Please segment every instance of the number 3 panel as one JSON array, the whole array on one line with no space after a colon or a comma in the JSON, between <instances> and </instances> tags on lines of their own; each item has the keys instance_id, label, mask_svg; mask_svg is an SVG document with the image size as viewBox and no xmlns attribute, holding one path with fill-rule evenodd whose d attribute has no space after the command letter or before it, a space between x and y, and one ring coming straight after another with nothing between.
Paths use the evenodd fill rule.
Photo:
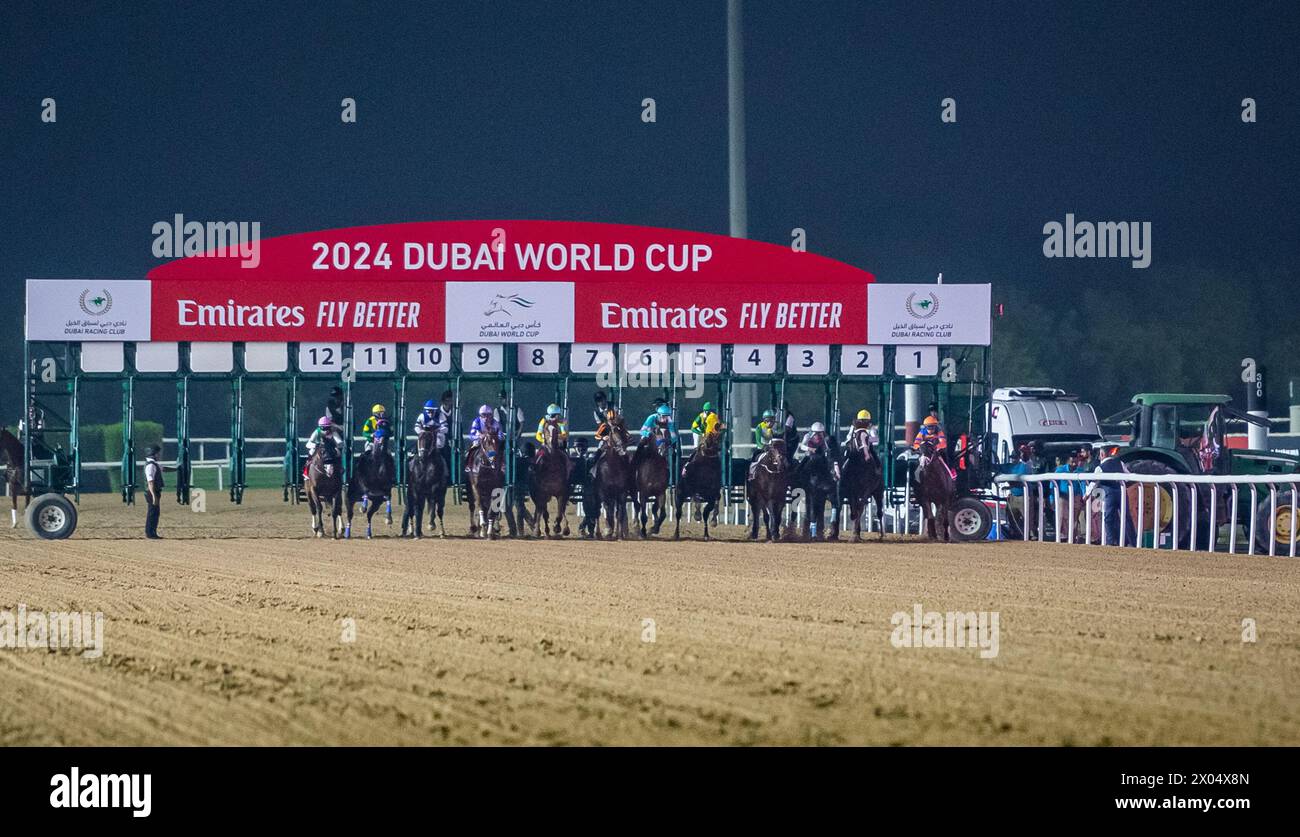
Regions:
<instances>
[{"instance_id":1,"label":"number 3 panel","mask_svg":"<svg viewBox=\"0 0 1300 837\"><path fill-rule=\"evenodd\" d=\"M814 345L792 344L787 347L786 372L790 375L828 375L830 371L830 347L826 345Z\"/></svg>"}]
</instances>

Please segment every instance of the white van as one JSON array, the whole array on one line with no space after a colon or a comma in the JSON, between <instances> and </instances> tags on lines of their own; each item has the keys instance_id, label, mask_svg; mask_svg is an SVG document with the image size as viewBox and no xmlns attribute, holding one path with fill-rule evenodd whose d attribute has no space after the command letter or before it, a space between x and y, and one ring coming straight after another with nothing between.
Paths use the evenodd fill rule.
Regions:
<instances>
[{"instance_id":1,"label":"white van","mask_svg":"<svg viewBox=\"0 0 1300 837\"><path fill-rule=\"evenodd\" d=\"M1060 389L1048 387L1008 387L995 389L991 399L988 426L994 442L993 461L995 465L1012 464L1021 444L1036 443L1040 451L1050 454L1105 441L1093 406Z\"/></svg>"}]
</instances>

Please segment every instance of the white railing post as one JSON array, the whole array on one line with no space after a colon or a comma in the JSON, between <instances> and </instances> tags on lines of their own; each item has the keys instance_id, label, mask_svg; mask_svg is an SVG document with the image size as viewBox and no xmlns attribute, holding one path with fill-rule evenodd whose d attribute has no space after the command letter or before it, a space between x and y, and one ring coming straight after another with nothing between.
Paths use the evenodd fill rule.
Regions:
<instances>
[{"instance_id":1,"label":"white railing post","mask_svg":"<svg viewBox=\"0 0 1300 837\"><path fill-rule=\"evenodd\" d=\"M1251 499L1248 551L1247 554L1251 556L1255 555L1257 508L1258 490L1255 484L1250 483Z\"/></svg>"}]
</instances>

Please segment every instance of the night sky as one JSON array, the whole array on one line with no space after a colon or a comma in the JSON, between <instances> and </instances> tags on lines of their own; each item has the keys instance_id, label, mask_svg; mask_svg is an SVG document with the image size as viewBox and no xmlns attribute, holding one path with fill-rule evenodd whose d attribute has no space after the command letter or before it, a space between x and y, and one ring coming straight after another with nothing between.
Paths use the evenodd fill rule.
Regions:
<instances>
[{"instance_id":1,"label":"night sky","mask_svg":"<svg viewBox=\"0 0 1300 837\"><path fill-rule=\"evenodd\" d=\"M0 314L4 361L0 408L10 425L20 413L21 289L25 278L141 278L153 266L151 225L180 213L193 220L258 220L264 236L335 227L425 219L536 218L608 221L727 233L725 2L491 3L473 4L13 4L0 6L0 158L5 189L0 206L0 287L11 303ZM809 249L873 271L881 281L970 281L1066 307L1085 289L1124 297L1132 286L1188 270L1222 277L1222 293L1205 308L1230 305L1241 282L1269 282L1279 307L1294 308L1300 93L1300 4L829 3L747 2L745 16L750 238L788 244L792 227L807 229ZM1042 255L1043 225L1070 212L1087 220L1151 221L1154 263L1145 271L1125 260L1047 260ZM339 121L344 96L358 100L358 124ZM941 99L956 98L958 123L940 122ZM41 123L40 101L56 98L58 123ZM1241 122L1244 97L1258 102L1258 123ZM641 122L641 100L657 102L657 123Z\"/></svg>"}]
</instances>

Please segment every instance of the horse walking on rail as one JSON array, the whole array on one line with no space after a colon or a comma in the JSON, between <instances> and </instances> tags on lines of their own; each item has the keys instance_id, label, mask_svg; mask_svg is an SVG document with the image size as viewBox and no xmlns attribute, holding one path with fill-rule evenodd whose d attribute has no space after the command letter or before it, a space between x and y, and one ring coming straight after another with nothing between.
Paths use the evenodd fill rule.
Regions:
<instances>
[{"instance_id":1,"label":"horse walking on rail","mask_svg":"<svg viewBox=\"0 0 1300 837\"><path fill-rule=\"evenodd\" d=\"M386 513L386 525L392 526L391 501L392 488L395 482L395 463L388 449L388 435L379 428L372 438L371 449L356 457L351 480L347 487L347 520L344 537L350 538L355 505L359 500L366 515L366 538L373 537L372 519L379 507L380 500L384 501Z\"/></svg>"},{"instance_id":2,"label":"horse walking on rail","mask_svg":"<svg viewBox=\"0 0 1300 837\"><path fill-rule=\"evenodd\" d=\"M566 514L569 498L569 484L572 462L561 438L560 427L554 424L548 424L545 429L545 440L538 459L532 465L529 482L530 495L534 505L533 528L534 537L540 536L544 524L547 539L552 537L548 507L549 502L554 499L558 505L554 537L568 536L570 532Z\"/></svg>"},{"instance_id":3,"label":"horse walking on rail","mask_svg":"<svg viewBox=\"0 0 1300 837\"><path fill-rule=\"evenodd\" d=\"M342 518L342 491L343 487L340 452L336 441L332 435L325 435L317 446L307 465L304 487L310 509L312 530L316 537L324 537L323 511L327 504L331 510L331 536L336 539L340 537Z\"/></svg>"},{"instance_id":4,"label":"horse walking on rail","mask_svg":"<svg viewBox=\"0 0 1300 837\"><path fill-rule=\"evenodd\" d=\"M24 509L30 504L31 498L30 487L25 484L25 461L23 443L7 429L0 429L0 455L5 461L5 471L4 478L7 492L12 501L11 516L11 528L18 528L18 498L22 495L25 499Z\"/></svg>"},{"instance_id":5,"label":"horse walking on rail","mask_svg":"<svg viewBox=\"0 0 1300 837\"><path fill-rule=\"evenodd\" d=\"M710 520L716 510L721 494L722 475L721 470L721 441L725 425L719 424L703 435L699 446L685 467L684 472L675 492L676 505L674 538L679 539L684 506L689 502L697 500L703 503L704 540L710 540Z\"/></svg>"}]
</instances>

